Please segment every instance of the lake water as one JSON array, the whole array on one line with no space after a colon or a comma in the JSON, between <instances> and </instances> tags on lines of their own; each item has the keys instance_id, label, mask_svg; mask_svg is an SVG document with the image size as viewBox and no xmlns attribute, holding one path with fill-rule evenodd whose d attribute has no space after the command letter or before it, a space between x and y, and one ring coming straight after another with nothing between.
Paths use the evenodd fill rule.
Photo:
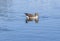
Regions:
<instances>
[{"instance_id":1,"label":"lake water","mask_svg":"<svg viewBox=\"0 0 60 41\"><path fill-rule=\"evenodd\" d=\"M0 0L0 41L60 41L60 0ZM28 22L30 23L25 23L25 14L23 13L30 13L34 14L36 12L40 13L39 14L39 23L35 23L34 21Z\"/></svg>"}]
</instances>

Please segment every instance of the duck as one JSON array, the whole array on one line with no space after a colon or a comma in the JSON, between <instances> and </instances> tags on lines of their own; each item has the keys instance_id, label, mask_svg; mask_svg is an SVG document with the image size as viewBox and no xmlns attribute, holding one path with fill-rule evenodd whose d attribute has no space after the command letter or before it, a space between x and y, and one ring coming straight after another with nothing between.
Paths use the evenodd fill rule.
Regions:
<instances>
[{"instance_id":1,"label":"duck","mask_svg":"<svg viewBox=\"0 0 60 41\"><path fill-rule=\"evenodd\" d=\"M35 13L34 15L30 13L25 13L26 17L26 22L29 21L35 20L35 22L39 22L38 21L39 18L37 17L39 17L38 14L39 13Z\"/></svg>"}]
</instances>

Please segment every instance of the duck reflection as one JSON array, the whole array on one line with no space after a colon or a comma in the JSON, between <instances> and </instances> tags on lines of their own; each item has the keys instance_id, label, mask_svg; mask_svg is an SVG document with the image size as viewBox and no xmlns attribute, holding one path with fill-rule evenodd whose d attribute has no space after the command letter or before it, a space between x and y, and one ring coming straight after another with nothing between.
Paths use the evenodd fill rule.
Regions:
<instances>
[{"instance_id":1,"label":"duck reflection","mask_svg":"<svg viewBox=\"0 0 60 41\"><path fill-rule=\"evenodd\" d=\"M34 14L25 13L26 17L26 20L25 20L27 24L29 21L35 21L35 23L38 23L39 19L38 16L39 18L38 13L36 13L33 15Z\"/></svg>"}]
</instances>

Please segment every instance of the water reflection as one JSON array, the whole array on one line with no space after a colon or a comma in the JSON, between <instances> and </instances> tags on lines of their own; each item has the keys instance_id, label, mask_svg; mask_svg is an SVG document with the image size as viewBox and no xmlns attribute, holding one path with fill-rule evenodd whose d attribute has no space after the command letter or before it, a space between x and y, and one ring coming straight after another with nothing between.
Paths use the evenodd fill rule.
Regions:
<instances>
[{"instance_id":1,"label":"water reflection","mask_svg":"<svg viewBox=\"0 0 60 41\"><path fill-rule=\"evenodd\" d=\"M38 22L37 18L36 20L30 19L26 19L25 22L27 23L31 21L35 21L35 23L39 23Z\"/></svg>"}]
</instances>

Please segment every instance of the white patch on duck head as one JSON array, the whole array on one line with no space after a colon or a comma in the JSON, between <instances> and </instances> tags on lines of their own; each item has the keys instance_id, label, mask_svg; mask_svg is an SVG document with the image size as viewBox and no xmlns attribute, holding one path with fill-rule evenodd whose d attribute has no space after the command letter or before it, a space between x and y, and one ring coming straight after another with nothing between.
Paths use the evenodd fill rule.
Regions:
<instances>
[{"instance_id":1,"label":"white patch on duck head","mask_svg":"<svg viewBox=\"0 0 60 41\"><path fill-rule=\"evenodd\" d=\"M29 16L26 16L27 19L29 19Z\"/></svg>"}]
</instances>

